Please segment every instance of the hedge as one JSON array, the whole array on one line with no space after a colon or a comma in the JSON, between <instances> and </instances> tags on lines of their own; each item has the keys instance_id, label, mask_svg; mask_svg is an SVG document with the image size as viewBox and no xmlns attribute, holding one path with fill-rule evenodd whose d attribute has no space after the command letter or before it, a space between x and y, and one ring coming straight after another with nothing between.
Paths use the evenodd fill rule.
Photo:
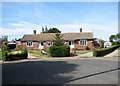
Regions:
<instances>
[{"instance_id":1,"label":"hedge","mask_svg":"<svg viewBox=\"0 0 120 86\"><path fill-rule=\"evenodd\" d=\"M55 56L57 57L68 56L70 55L70 47L68 46L62 45L64 46L51 46L49 49L50 56L56 57Z\"/></svg>"},{"instance_id":2,"label":"hedge","mask_svg":"<svg viewBox=\"0 0 120 86\"><path fill-rule=\"evenodd\" d=\"M2 54L2 60L5 61L18 60L23 59L27 59L28 55L28 53L27 49L24 49L20 52L22 53L12 54L10 53L9 55L7 51L3 51Z\"/></svg>"},{"instance_id":3,"label":"hedge","mask_svg":"<svg viewBox=\"0 0 120 86\"><path fill-rule=\"evenodd\" d=\"M110 47L102 49L93 50L93 56L96 56L97 57L106 55L112 52L118 48L119 46L120 48L120 45L115 45Z\"/></svg>"},{"instance_id":4,"label":"hedge","mask_svg":"<svg viewBox=\"0 0 120 86\"><path fill-rule=\"evenodd\" d=\"M120 45L120 42L112 42L112 45Z\"/></svg>"},{"instance_id":5,"label":"hedge","mask_svg":"<svg viewBox=\"0 0 120 86\"><path fill-rule=\"evenodd\" d=\"M2 51L4 52L5 51L9 51L10 50L8 46L6 45L2 45Z\"/></svg>"}]
</instances>

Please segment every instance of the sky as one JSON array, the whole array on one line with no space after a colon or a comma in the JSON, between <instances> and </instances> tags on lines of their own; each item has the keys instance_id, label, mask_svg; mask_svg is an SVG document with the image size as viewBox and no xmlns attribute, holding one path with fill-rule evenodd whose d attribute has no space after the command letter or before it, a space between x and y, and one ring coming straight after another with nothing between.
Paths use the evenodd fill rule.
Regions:
<instances>
[{"instance_id":1,"label":"sky","mask_svg":"<svg viewBox=\"0 0 120 86\"><path fill-rule=\"evenodd\" d=\"M8 35L8 39L9 41L16 38L22 38L24 34L33 34L33 30L36 30L38 35L42 30L42 25L44 28L46 24L48 28L56 27L63 33L69 33L80 32L79 29L82 28L83 32L93 32L94 39L95 38L100 38L107 41L109 40L109 36L113 34L117 34L118 30L118 2L2 2L2 26L0 29L2 32L0 30L0 37L4 35Z\"/></svg>"}]
</instances>

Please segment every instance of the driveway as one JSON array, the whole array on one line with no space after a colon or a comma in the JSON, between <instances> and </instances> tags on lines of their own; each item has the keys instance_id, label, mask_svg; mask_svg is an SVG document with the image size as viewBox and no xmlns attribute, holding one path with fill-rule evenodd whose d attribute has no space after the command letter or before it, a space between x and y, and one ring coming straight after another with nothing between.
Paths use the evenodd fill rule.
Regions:
<instances>
[{"instance_id":1,"label":"driveway","mask_svg":"<svg viewBox=\"0 0 120 86\"><path fill-rule=\"evenodd\" d=\"M117 84L118 82L118 69L119 71L118 64L118 60L113 59L97 58L78 58L78 57L74 59L56 59L52 58L46 59L41 59L37 58L25 60L9 62L3 63L3 69L2 67L3 75L3 84ZM115 58L117 58L116 56Z\"/></svg>"}]
</instances>

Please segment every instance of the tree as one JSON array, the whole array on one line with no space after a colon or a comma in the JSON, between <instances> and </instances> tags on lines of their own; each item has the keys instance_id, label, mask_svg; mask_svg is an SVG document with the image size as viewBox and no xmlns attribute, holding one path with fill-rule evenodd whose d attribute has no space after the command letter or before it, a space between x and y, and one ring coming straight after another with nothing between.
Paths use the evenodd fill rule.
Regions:
<instances>
[{"instance_id":1,"label":"tree","mask_svg":"<svg viewBox=\"0 0 120 86\"><path fill-rule=\"evenodd\" d=\"M48 29L46 25L45 26L45 32L48 32Z\"/></svg>"},{"instance_id":2,"label":"tree","mask_svg":"<svg viewBox=\"0 0 120 86\"><path fill-rule=\"evenodd\" d=\"M112 41L115 40L115 35L111 35L109 38L110 42L114 42Z\"/></svg>"},{"instance_id":3,"label":"tree","mask_svg":"<svg viewBox=\"0 0 120 86\"><path fill-rule=\"evenodd\" d=\"M49 29L48 31L47 27L46 25L45 30L44 32L43 30L44 28L42 26L42 33L61 33L61 31L59 29L55 28L54 27Z\"/></svg>"},{"instance_id":4,"label":"tree","mask_svg":"<svg viewBox=\"0 0 120 86\"><path fill-rule=\"evenodd\" d=\"M55 34L53 42L53 46L60 46L64 45L63 39L61 38L64 36L58 33L56 34Z\"/></svg>"},{"instance_id":5,"label":"tree","mask_svg":"<svg viewBox=\"0 0 120 86\"><path fill-rule=\"evenodd\" d=\"M60 33L62 32L58 29L53 27L52 29L51 27L48 31L48 33Z\"/></svg>"},{"instance_id":6,"label":"tree","mask_svg":"<svg viewBox=\"0 0 120 86\"><path fill-rule=\"evenodd\" d=\"M3 37L2 35L2 41L7 41L8 40L8 36L4 35Z\"/></svg>"},{"instance_id":7,"label":"tree","mask_svg":"<svg viewBox=\"0 0 120 86\"><path fill-rule=\"evenodd\" d=\"M44 27L42 25L42 34L44 31Z\"/></svg>"},{"instance_id":8,"label":"tree","mask_svg":"<svg viewBox=\"0 0 120 86\"><path fill-rule=\"evenodd\" d=\"M120 34L119 32L116 36L116 38L119 42L120 40Z\"/></svg>"}]
</instances>

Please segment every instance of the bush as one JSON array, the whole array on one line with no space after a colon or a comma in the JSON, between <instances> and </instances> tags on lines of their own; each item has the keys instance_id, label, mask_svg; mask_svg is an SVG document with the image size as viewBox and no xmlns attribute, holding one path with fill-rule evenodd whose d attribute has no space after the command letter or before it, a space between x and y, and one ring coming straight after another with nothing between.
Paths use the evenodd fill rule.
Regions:
<instances>
[{"instance_id":1,"label":"bush","mask_svg":"<svg viewBox=\"0 0 120 86\"><path fill-rule=\"evenodd\" d=\"M87 45L85 49L87 50L91 50L90 49Z\"/></svg>"},{"instance_id":2,"label":"bush","mask_svg":"<svg viewBox=\"0 0 120 86\"><path fill-rule=\"evenodd\" d=\"M2 61L6 61L8 56L8 53L7 55L8 51L3 51L2 54Z\"/></svg>"},{"instance_id":3,"label":"bush","mask_svg":"<svg viewBox=\"0 0 120 86\"><path fill-rule=\"evenodd\" d=\"M101 42L101 48L104 48L104 42Z\"/></svg>"},{"instance_id":4,"label":"bush","mask_svg":"<svg viewBox=\"0 0 120 86\"><path fill-rule=\"evenodd\" d=\"M120 45L120 42L112 42L112 45Z\"/></svg>"},{"instance_id":5,"label":"bush","mask_svg":"<svg viewBox=\"0 0 120 86\"><path fill-rule=\"evenodd\" d=\"M115 45L110 47L102 49L93 50L93 56L100 57L98 56L103 56L112 52L118 48L119 46L120 48L120 45Z\"/></svg>"},{"instance_id":6,"label":"bush","mask_svg":"<svg viewBox=\"0 0 120 86\"><path fill-rule=\"evenodd\" d=\"M57 57L68 56L70 55L70 47L68 46L62 45L64 46L51 46L49 49L50 56L56 57L55 56Z\"/></svg>"},{"instance_id":7,"label":"bush","mask_svg":"<svg viewBox=\"0 0 120 86\"><path fill-rule=\"evenodd\" d=\"M115 45L117 45L117 42L112 42L112 46Z\"/></svg>"},{"instance_id":8,"label":"bush","mask_svg":"<svg viewBox=\"0 0 120 86\"><path fill-rule=\"evenodd\" d=\"M9 51L10 50L8 46L6 45L2 45L2 51L4 52L5 51Z\"/></svg>"},{"instance_id":9,"label":"bush","mask_svg":"<svg viewBox=\"0 0 120 86\"><path fill-rule=\"evenodd\" d=\"M22 59L27 59L28 55L28 52L26 48L22 50L21 53L13 54L8 54L8 52L6 51L2 52L2 60L5 61L17 60Z\"/></svg>"}]
</instances>

